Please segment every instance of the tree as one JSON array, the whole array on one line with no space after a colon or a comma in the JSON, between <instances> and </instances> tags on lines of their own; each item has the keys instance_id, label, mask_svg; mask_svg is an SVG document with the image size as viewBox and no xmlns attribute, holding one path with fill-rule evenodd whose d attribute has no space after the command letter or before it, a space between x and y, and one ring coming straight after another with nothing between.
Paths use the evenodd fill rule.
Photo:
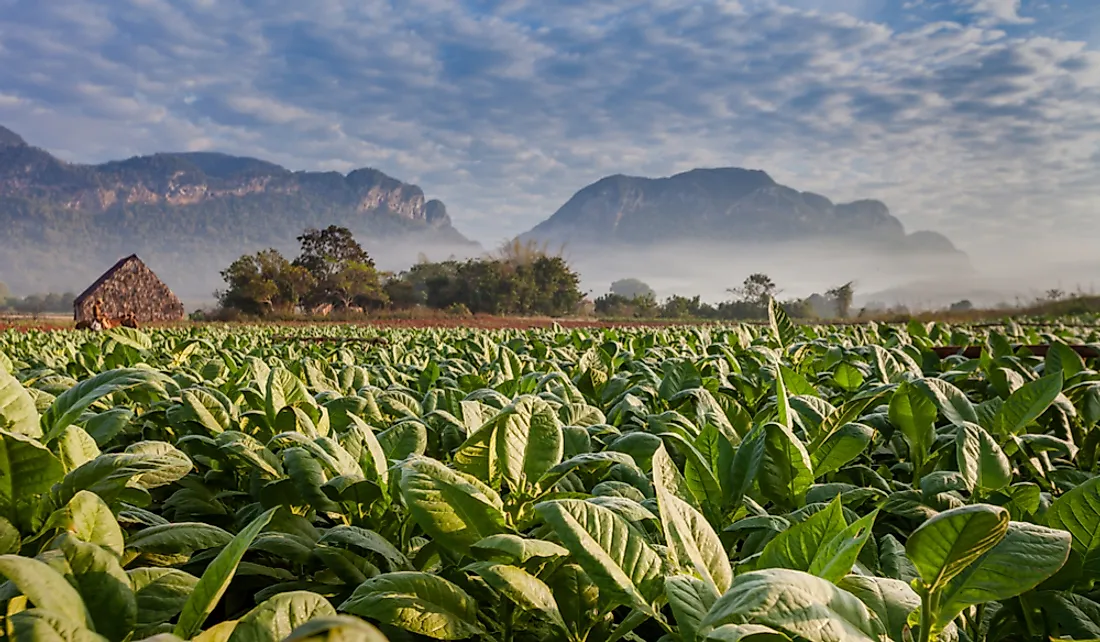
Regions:
<instances>
[{"instance_id":1,"label":"tree","mask_svg":"<svg viewBox=\"0 0 1100 642\"><path fill-rule=\"evenodd\" d=\"M356 307L375 307L387 300L382 287L381 279L373 261L347 228L331 225L323 230L309 229L299 236L300 254L292 264L307 271L314 284L305 298L310 307L326 303L345 308Z\"/></svg>"},{"instance_id":2,"label":"tree","mask_svg":"<svg viewBox=\"0 0 1100 642\"><path fill-rule=\"evenodd\" d=\"M726 290L731 293L741 297L741 302L759 306L766 306L769 299L774 299L779 293L776 284L767 274L755 273L746 278L740 287Z\"/></svg>"},{"instance_id":3,"label":"tree","mask_svg":"<svg viewBox=\"0 0 1100 642\"><path fill-rule=\"evenodd\" d=\"M227 285L227 290L216 293L222 307L235 309L247 314L264 315L274 311L293 311L300 303L302 298L313 286L314 281L308 271L299 266L294 266L275 249L267 249L254 254L240 257L221 273Z\"/></svg>"},{"instance_id":4,"label":"tree","mask_svg":"<svg viewBox=\"0 0 1100 642\"><path fill-rule=\"evenodd\" d=\"M610 285L610 293L627 299L646 298L656 299L656 292L649 285L638 279L634 278L619 279Z\"/></svg>"},{"instance_id":5,"label":"tree","mask_svg":"<svg viewBox=\"0 0 1100 642\"><path fill-rule=\"evenodd\" d=\"M847 318L850 314L854 296L854 282L851 281L843 285L835 287L827 291L826 295L834 304L835 312L838 318Z\"/></svg>"},{"instance_id":6,"label":"tree","mask_svg":"<svg viewBox=\"0 0 1100 642\"><path fill-rule=\"evenodd\" d=\"M308 229L297 239L300 245L300 254L295 260L293 264L305 268L319 284L331 278L351 263L362 263L374 269L374 263L367 253L355 239L351 231L343 227L331 225L322 230Z\"/></svg>"}]
</instances>

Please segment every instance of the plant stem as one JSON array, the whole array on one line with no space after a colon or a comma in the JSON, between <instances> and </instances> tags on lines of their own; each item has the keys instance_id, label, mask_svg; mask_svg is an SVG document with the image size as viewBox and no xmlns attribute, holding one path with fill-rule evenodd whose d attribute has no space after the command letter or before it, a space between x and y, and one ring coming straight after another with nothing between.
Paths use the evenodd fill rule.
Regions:
<instances>
[{"instance_id":1,"label":"plant stem","mask_svg":"<svg viewBox=\"0 0 1100 642\"><path fill-rule=\"evenodd\" d=\"M938 600L938 596L934 593L930 591L923 595L921 606L921 624L920 629L919 642L934 642L935 638L931 634L933 614L935 604Z\"/></svg>"}]
</instances>

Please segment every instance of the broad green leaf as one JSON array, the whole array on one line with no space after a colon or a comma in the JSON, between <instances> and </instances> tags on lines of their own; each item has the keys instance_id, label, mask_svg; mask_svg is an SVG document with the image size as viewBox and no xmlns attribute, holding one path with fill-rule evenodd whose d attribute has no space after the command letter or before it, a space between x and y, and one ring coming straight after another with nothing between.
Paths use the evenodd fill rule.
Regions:
<instances>
[{"instance_id":1,"label":"broad green leaf","mask_svg":"<svg viewBox=\"0 0 1100 642\"><path fill-rule=\"evenodd\" d=\"M315 618L297 628L281 642L388 642L387 638L375 627L356 617L336 615L332 616Z\"/></svg>"},{"instance_id":2,"label":"broad green leaf","mask_svg":"<svg viewBox=\"0 0 1100 642\"><path fill-rule=\"evenodd\" d=\"M471 546L471 555L482 560L522 565L533 559L538 560L550 560L555 558L568 556L569 551L557 544L545 540L525 538L512 534L491 535Z\"/></svg>"},{"instance_id":3,"label":"broad green leaf","mask_svg":"<svg viewBox=\"0 0 1100 642\"><path fill-rule=\"evenodd\" d=\"M560 541L567 548L607 599L653 614L652 603L662 588L661 583L664 570L661 559L638 531L612 510L582 500L556 500L537 504L535 510L554 531Z\"/></svg>"},{"instance_id":4,"label":"broad green leaf","mask_svg":"<svg viewBox=\"0 0 1100 642\"><path fill-rule=\"evenodd\" d=\"M811 459L803 444L791 430L778 423L765 424L764 458L760 468L759 482L761 491L768 499L782 506L794 508L802 505L807 491L814 482L813 468Z\"/></svg>"},{"instance_id":5,"label":"broad green leaf","mask_svg":"<svg viewBox=\"0 0 1100 642\"><path fill-rule=\"evenodd\" d=\"M938 590L977 559L998 544L1007 532L1009 521L1008 512L1001 507L979 504L945 511L928 520L912 533L906 543L906 553L930 591Z\"/></svg>"},{"instance_id":6,"label":"broad green leaf","mask_svg":"<svg viewBox=\"0 0 1100 642\"><path fill-rule=\"evenodd\" d=\"M666 539L681 564L693 571L719 594L724 593L728 588L733 576L727 553L718 536L702 514L678 496L676 485L685 485L674 463L663 446L655 452L652 462L654 482L657 490L658 504Z\"/></svg>"},{"instance_id":7,"label":"broad green leaf","mask_svg":"<svg viewBox=\"0 0 1100 642\"><path fill-rule=\"evenodd\" d=\"M232 534L218 527L200 522L180 522L153 526L141 530L131 536L126 542L126 550L162 555L189 555L198 550L226 546L233 538Z\"/></svg>"},{"instance_id":8,"label":"broad green leaf","mask_svg":"<svg viewBox=\"0 0 1100 642\"><path fill-rule=\"evenodd\" d=\"M1047 525L1067 531L1072 535L1072 549L1081 556L1085 575L1089 577L1100 577L1100 477L1094 477L1059 497L1052 503L1046 514Z\"/></svg>"},{"instance_id":9,"label":"broad green leaf","mask_svg":"<svg viewBox=\"0 0 1100 642\"><path fill-rule=\"evenodd\" d=\"M935 437L934 426L938 413L936 405L930 397L911 383L903 382L894 393L889 404L889 418L891 423L901 431L909 447L911 455L916 454L918 461L922 461L929 452Z\"/></svg>"},{"instance_id":10,"label":"broad green leaf","mask_svg":"<svg viewBox=\"0 0 1100 642\"><path fill-rule=\"evenodd\" d=\"M98 545L113 553L117 558L121 558L124 552L125 542L123 532L110 508L98 495L85 491L80 491L65 507L53 513L45 525L49 528L57 528L71 532L82 541Z\"/></svg>"},{"instance_id":11,"label":"broad green leaf","mask_svg":"<svg viewBox=\"0 0 1100 642\"><path fill-rule=\"evenodd\" d=\"M1025 384L1010 395L1002 407L996 421L998 431L1007 434L1017 434L1046 411L1061 392L1063 383L1062 372L1057 372Z\"/></svg>"},{"instance_id":12,"label":"broad green leaf","mask_svg":"<svg viewBox=\"0 0 1100 642\"><path fill-rule=\"evenodd\" d=\"M87 408L97 401L114 393L127 391L140 387L162 388L166 380L165 376L153 370L130 368L124 368L104 372L79 383L61 394L54 400L49 409L41 418L42 429L45 434L44 442L50 442L63 430L78 419Z\"/></svg>"},{"instance_id":13,"label":"broad green leaf","mask_svg":"<svg viewBox=\"0 0 1100 642\"><path fill-rule=\"evenodd\" d=\"M182 610L200 578L176 569L146 567L133 569L127 572L135 596L138 609L138 628L143 629L167 622L178 615Z\"/></svg>"},{"instance_id":14,"label":"broad green leaf","mask_svg":"<svg viewBox=\"0 0 1100 642\"><path fill-rule=\"evenodd\" d=\"M36 501L35 497L46 492L65 475L63 466L56 456L36 440L26 436L0 431L0 514L15 523L21 523L20 514L24 507Z\"/></svg>"},{"instance_id":15,"label":"broad green leaf","mask_svg":"<svg viewBox=\"0 0 1100 642\"><path fill-rule=\"evenodd\" d=\"M855 423L848 423L834 432L816 449L811 454L811 460L813 464L813 477L819 478L838 470L866 451L874 435L874 429L863 424Z\"/></svg>"},{"instance_id":16,"label":"broad green leaf","mask_svg":"<svg viewBox=\"0 0 1100 642\"><path fill-rule=\"evenodd\" d=\"M433 539L462 553L468 552L470 546L488 536L508 532L500 499L493 491L473 478L448 468L436 460L420 457L406 461L401 467L400 489L412 519Z\"/></svg>"},{"instance_id":17,"label":"broad green leaf","mask_svg":"<svg viewBox=\"0 0 1100 642\"><path fill-rule=\"evenodd\" d=\"M281 593L265 601L240 618L228 639L229 642L279 642L291 634L295 629L316 617L333 617L337 613L328 600L318 594L307 591L291 591L285 593Z\"/></svg>"},{"instance_id":18,"label":"broad green leaf","mask_svg":"<svg viewBox=\"0 0 1100 642\"><path fill-rule=\"evenodd\" d=\"M795 325L779 303L773 298L769 298L768 303L768 308L769 320L772 331L781 347L784 351L790 348L801 336L799 328Z\"/></svg>"},{"instance_id":19,"label":"broad green leaf","mask_svg":"<svg viewBox=\"0 0 1100 642\"><path fill-rule=\"evenodd\" d=\"M712 585L696 577L688 575L673 575L665 578L665 594L674 616L679 632L686 642L695 641L700 624L720 596L715 592Z\"/></svg>"},{"instance_id":20,"label":"broad green leaf","mask_svg":"<svg viewBox=\"0 0 1100 642\"><path fill-rule=\"evenodd\" d=\"M81 541L70 535L62 535L59 539L59 544L71 570L73 578L93 622L95 631L115 642L124 641L133 630L137 621L137 603L128 577L116 556L111 552L94 544Z\"/></svg>"},{"instance_id":21,"label":"broad green leaf","mask_svg":"<svg viewBox=\"0 0 1100 642\"><path fill-rule=\"evenodd\" d=\"M872 534L872 528L877 515L876 511L864 516L854 522L819 548L809 569L810 573L835 583L850 572L865 544Z\"/></svg>"},{"instance_id":22,"label":"broad green leaf","mask_svg":"<svg viewBox=\"0 0 1100 642\"><path fill-rule=\"evenodd\" d=\"M555 601L551 590L542 580L522 569L515 566L490 562L479 562L468 566L465 570L476 573L491 587L529 612L536 612L563 631L568 633L568 629Z\"/></svg>"},{"instance_id":23,"label":"broad green leaf","mask_svg":"<svg viewBox=\"0 0 1100 642\"><path fill-rule=\"evenodd\" d=\"M891 640L899 642L905 639L904 635L909 615L921 607L921 598L910 586L907 582L895 579L852 574L843 578L837 583L838 587L854 595L877 616L880 622L885 626Z\"/></svg>"},{"instance_id":24,"label":"broad green leaf","mask_svg":"<svg viewBox=\"0 0 1100 642\"><path fill-rule=\"evenodd\" d=\"M319 541L318 544L338 546L351 549L361 554L375 554L383 558L391 571L412 570L412 566L407 557L390 542L376 532L355 526L338 526L328 531Z\"/></svg>"},{"instance_id":25,"label":"broad green leaf","mask_svg":"<svg viewBox=\"0 0 1100 642\"><path fill-rule=\"evenodd\" d=\"M943 417L952 424L979 423L979 419L972 403L963 391L945 380L932 378L926 378L912 382L914 386L931 400Z\"/></svg>"},{"instance_id":26,"label":"broad green leaf","mask_svg":"<svg viewBox=\"0 0 1100 642\"><path fill-rule=\"evenodd\" d=\"M0 574L7 578L36 607L50 612L73 626L84 628L91 628L92 624L81 595L68 581L64 576L45 563L36 559L4 554L0 559Z\"/></svg>"},{"instance_id":27,"label":"broad green leaf","mask_svg":"<svg viewBox=\"0 0 1100 642\"><path fill-rule=\"evenodd\" d=\"M226 591L244 554L251 545L255 538L271 519L278 508L273 508L258 516L235 536L221 551L204 572L187 602L173 631L175 635L185 639L194 637Z\"/></svg>"},{"instance_id":28,"label":"broad green leaf","mask_svg":"<svg viewBox=\"0 0 1100 642\"><path fill-rule=\"evenodd\" d=\"M957 427L956 440L956 452L958 467L971 491L977 490L987 494L1007 487L1012 482L1012 468L1010 462L998 443L985 429L975 424L964 424Z\"/></svg>"},{"instance_id":29,"label":"broad green leaf","mask_svg":"<svg viewBox=\"0 0 1100 642\"><path fill-rule=\"evenodd\" d=\"M809 572L820 549L829 541L843 532L848 526L845 520L839 496L831 502L826 508L815 513L805 520L779 533L765 546L758 563L760 568L785 568Z\"/></svg>"},{"instance_id":30,"label":"broad green leaf","mask_svg":"<svg viewBox=\"0 0 1100 642\"><path fill-rule=\"evenodd\" d=\"M709 642L788 642L791 638L769 627L757 624L726 624L709 631L705 639Z\"/></svg>"},{"instance_id":31,"label":"broad green leaf","mask_svg":"<svg viewBox=\"0 0 1100 642\"><path fill-rule=\"evenodd\" d=\"M0 429L10 433L25 435L29 437L41 437L42 433L38 411L34 400L30 394L14 376L0 369Z\"/></svg>"},{"instance_id":32,"label":"broad green leaf","mask_svg":"<svg viewBox=\"0 0 1100 642\"><path fill-rule=\"evenodd\" d=\"M35 608L18 612L11 616L10 623L12 635L8 638L14 642L106 642L106 638L55 613L44 609Z\"/></svg>"},{"instance_id":33,"label":"broad green leaf","mask_svg":"<svg viewBox=\"0 0 1100 642\"><path fill-rule=\"evenodd\" d=\"M945 627L967 607L984 603L1003 601L1032 589L1056 573L1066 561L1071 547L1071 538L1068 533L1024 522L1010 522L1006 533L999 543L950 580L942 590L933 628L938 631Z\"/></svg>"},{"instance_id":34,"label":"broad green leaf","mask_svg":"<svg viewBox=\"0 0 1100 642\"><path fill-rule=\"evenodd\" d=\"M483 633L477 619L477 605L473 598L456 585L440 577L420 572L400 572L380 575L363 582L344 603L340 605L339 610L397 627L412 633L443 640L459 640Z\"/></svg>"},{"instance_id":35,"label":"broad green leaf","mask_svg":"<svg viewBox=\"0 0 1100 642\"><path fill-rule=\"evenodd\" d=\"M811 642L879 642L886 632L882 623L858 598L825 580L800 571L784 569L767 569L743 574L736 577L729 591L716 602L701 624L701 630L728 624L755 624L767 626L793 637L798 637Z\"/></svg>"},{"instance_id":36,"label":"broad green leaf","mask_svg":"<svg viewBox=\"0 0 1100 642\"><path fill-rule=\"evenodd\" d=\"M549 403L539 398L527 396L519 399L504 410L496 420L491 442L490 470L499 472L511 489L523 489L535 484L554 466L561 462L563 454L563 432L556 413Z\"/></svg>"}]
</instances>

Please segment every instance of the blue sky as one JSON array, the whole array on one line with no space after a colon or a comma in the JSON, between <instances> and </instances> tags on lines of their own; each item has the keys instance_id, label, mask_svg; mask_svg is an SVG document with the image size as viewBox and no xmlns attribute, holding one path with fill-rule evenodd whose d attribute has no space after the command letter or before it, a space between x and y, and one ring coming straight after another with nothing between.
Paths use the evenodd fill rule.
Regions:
<instances>
[{"instance_id":1,"label":"blue sky","mask_svg":"<svg viewBox=\"0 0 1100 642\"><path fill-rule=\"evenodd\" d=\"M459 230L488 245L523 231L548 216L577 190L607 174L666 175L701 165L762 168L784 183L839 199L882 198L910 229L941 229L965 248L983 244L1014 247L1039 236L1082 238L1100 229L1100 0L332 0L0 0L0 123L68 160L90 162L158 151L208 149L267 158L297 170L376 167L445 201Z\"/></svg>"}]
</instances>

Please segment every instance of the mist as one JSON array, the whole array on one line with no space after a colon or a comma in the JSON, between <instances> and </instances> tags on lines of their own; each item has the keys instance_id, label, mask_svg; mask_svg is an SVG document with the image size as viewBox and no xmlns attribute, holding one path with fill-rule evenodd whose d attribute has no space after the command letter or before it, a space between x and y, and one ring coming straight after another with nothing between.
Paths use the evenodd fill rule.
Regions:
<instances>
[{"instance_id":1,"label":"mist","mask_svg":"<svg viewBox=\"0 0 1100 642\"><path fill-rule=\"evenodd\" d=\"M766 273L778 284L781 299L802 298L853 281L857 308L869 305L904 306L913 311L941 309L965 298L980 307L1028 304L1052 289L1090 293L1100 286L1100 259L1091 259L1087 241L1023 239L1017 248L998 243L966 248L968 258L960 260L958 255L904 255L837 243L749 243L739 244L687 242L648 247L578 246L560 248L562 255L579 274L581 290L593 299L607 292L613 280L637 277L651 286L661 300L676 294L715 303L731 299L728 289L738 287L749 274ZM240 256L266 248L267 244L218 250L199 240L182 240L170 250L135 246L119 247L114 254L93 255L77 247L47 253L0 248L0 278L18 295L68 291L79 293L122 257L134 252L170 286L190 310L213 306L216 291L225 286L219 273ZM484 256L486 248L416 238L380 239L357 235L381 271L402 272L423 258L433 261ZM295 239L275 247L291 260L299 252Z\"/></svg>"}]
</instances>

